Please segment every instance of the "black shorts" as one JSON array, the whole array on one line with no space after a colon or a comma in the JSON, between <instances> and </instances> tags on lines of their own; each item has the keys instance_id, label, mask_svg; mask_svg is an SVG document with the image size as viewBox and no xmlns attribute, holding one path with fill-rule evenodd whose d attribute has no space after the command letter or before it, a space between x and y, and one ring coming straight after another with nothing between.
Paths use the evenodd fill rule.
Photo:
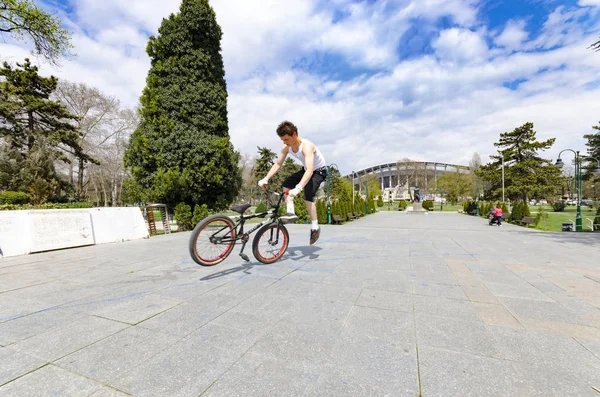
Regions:
<instances>
[{"instance_id":1,"label":"black shorts","mask_svg":"<svg viewBox=\"0 0 600 397\"><path fill-rule=\"evenodd\" d=\"M317 191L323 181L325 181L327 176L327 170L325 166L314 171L310 179L304 188L304 199L307 201L314 202ZM305 170L303 169L291 175L283 182L282 187L288 189L294 189L301 180L304 175Z\"/></svg>"}]
</instances>

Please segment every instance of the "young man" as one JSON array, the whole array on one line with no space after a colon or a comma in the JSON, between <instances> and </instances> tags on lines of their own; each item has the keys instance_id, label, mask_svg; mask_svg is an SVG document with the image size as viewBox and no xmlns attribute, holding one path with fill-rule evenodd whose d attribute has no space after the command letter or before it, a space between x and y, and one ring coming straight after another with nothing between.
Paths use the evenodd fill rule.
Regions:
<instances>
[{"instance_id":1,"label":"young man","mask_svg":"<svg viewBox=\"0 0 600 397\"><path fill-rule=\"evenodd\" d=\"M320 233L315 202L315 195L321 183L327 178L327 168L325 158L316 146L310 140L299 138L296 126L288 121L284 121L277 127L277 133L283 143L281 151L277 161L271 168L266 177L258 182L259 186L263 187L267 185L270 178L275 175L283 164L288 154L294 156L303 164L304 168L287 178L282 185L284 189L290 189L289 195L285 197L287 212L281 219L287 222L292 222L298 219L295 214L293 198L304 191L304 198L312 223L310 235L310 245L314 244L318 240Z\"/></svg>"}]
</instances>

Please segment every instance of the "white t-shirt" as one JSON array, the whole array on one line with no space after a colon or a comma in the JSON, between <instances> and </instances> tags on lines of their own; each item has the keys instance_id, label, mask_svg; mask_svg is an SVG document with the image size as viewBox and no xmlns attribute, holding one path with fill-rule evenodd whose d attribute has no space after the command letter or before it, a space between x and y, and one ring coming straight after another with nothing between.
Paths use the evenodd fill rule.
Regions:
<instances>
[{"instance_id":1,"label":"white t-shirt","mask_svg":"<svg viewBox=\"0 0 600 397\"><path fill-rule=\"evenodd\" d=\"M313 171L326 166L326 162L322 154L319 149L315 146L314 160L313 165ZM290 146L289 149L289 153L295 157L306 167L305 161L305 157L302 151L304 141L303 143L302 141L297 152L294 152Z\"/></svg>"}]
</instances>

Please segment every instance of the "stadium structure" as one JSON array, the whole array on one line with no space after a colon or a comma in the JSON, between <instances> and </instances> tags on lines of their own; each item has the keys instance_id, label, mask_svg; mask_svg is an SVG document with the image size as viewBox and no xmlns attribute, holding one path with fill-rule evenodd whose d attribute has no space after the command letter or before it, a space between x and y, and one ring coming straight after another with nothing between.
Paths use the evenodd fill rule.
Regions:
<instances>
[{"instance_id":1,"label":"stadium structure","mask_svg":"<svg viewBox=\"0 0 600 397\"><path fill-rule=\"evenodd\" d=\"M437 186L437 178L447 172L472 173L470 167L462 165L435 162L413 161L409 160L375 165L343 176L353 183L355 191L365 197L366 184L377 179L381 189L383 201L413 200L415 192L423 199L428 199L436 201L442 200L442 196Z\"/></svg>"}]
</instances>

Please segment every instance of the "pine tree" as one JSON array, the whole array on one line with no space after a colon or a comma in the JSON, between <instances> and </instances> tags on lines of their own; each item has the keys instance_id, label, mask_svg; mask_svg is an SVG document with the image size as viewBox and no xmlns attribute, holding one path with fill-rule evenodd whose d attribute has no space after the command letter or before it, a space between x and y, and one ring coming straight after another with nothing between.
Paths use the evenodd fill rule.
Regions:
<instances>
[{"instance_id":1,"label":"pine tree","mask_svg":"<svg viewBox=\"0 0 600 397\"><path fill-rule=\"evenodd\" d=\"M588 146L587 153L585 156L592 157L596 159L600 160L600 121L598 126L592 126L597 132L589 134L585 134L584 137L587 141L586 146ZM585 169L584 178L587 179L592 179L595 181L600 181L600 176L593 175L593 173L596 168L598 164L594 159L589 162L581 169Z\"/></svg>"},{"instance_id":2,"label":"pine tree","mask_svg":"<svg viewBox=\"0 0 600 397\"><path fill-rule=\"evenodd\" d=\"M172 206L179 202L206 204L211 209L223 209L236 197L241 186L241 173L238 165L240 156L234 149L229 139L227 113L227 95L220 41L222 34L214 13L207 0L183 0L178 14L173 14L163 20L157 37L150 37L147 50L152 63L141 99L141 123L133 134L126 152L125 163L131 170L135 183L139 184L149 197Z\"/></svg>"},{"instance_id":3,"label":"pine tree","mask_svg":"<svg viewBox=\"0 0 600 397\"><path fill-rule=\"evenodd\" d=\"M59 81L55 76L43 77L38 74L38 68L33 66L27 58L24 64L17 63L15 69L5 62L0 70L0 100L0 136L12 152L12 157L16 159L16 153L20 153L24 160L30 159L23 166L32 165L35 169L29 170L23 169L19 172L25 172L29 175L23 186L10 186L14 190L30 190L32 181L38 178L54 178L46 183L36 182L33 190L40 190L40 195L33 194L44 201L52 196L49 192L49 184L57 188L68 189L68 184L59 178L54 169L54 160L70 161L65 156L66 151L85 161L98 163L85 153L80 144L80 135L72 123L75 119L62 104L49 98L55 90ZM34 153L44 153L51 161L40 161L28 158ZM40 166L47 167L41 175Z\"/></svg>"},{"instance_id":4,"label":"pine tree","mask_svg":"<svg viewBox=\"0 0 600 397\"><path fill-rule=\"evenodd\" d=\"M492 199L502 198L501 160L504 156L505 182L505 195L513 201L527 201L532 197L544 198L553 195L560 179L560 169L552 164L550 160L544 159L538 156L538 151L548 149L555 143L555 137L539 143L536 138L536 133L533 129L533 123L528 122L510 132L501 133L499 142L493 144L500 149L500 155L491 155L490 157L493 161L481 167L477 175L490 185L488 196Z\"/></svg>"}]
</instances>

